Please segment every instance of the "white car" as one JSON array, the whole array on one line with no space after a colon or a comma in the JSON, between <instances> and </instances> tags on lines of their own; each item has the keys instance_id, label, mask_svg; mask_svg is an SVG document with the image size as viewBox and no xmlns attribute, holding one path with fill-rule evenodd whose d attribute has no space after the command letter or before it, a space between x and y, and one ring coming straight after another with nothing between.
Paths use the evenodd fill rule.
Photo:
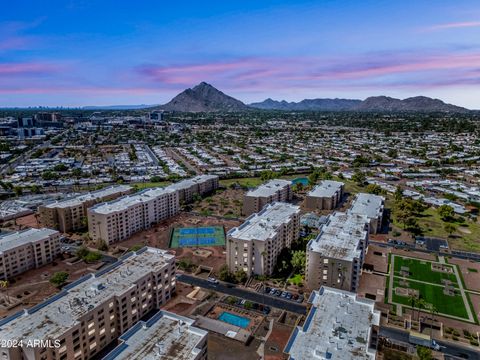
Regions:
<instances>
[{"instance_id":1,"label":"white car","mask_svg":"<svg viewBox=\"0 0 480 360\"><path fill-rule=\"evenodd\" d=\"M209 282L213 284L218 284L219 282L218 280L212 277L208 277L207 280Z\"/></svg>"}]
</instances>

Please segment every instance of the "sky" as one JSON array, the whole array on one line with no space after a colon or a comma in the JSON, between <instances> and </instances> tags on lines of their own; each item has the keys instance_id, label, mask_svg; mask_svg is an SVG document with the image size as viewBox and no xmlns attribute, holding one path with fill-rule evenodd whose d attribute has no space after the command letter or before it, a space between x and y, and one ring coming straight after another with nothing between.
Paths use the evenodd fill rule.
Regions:
<instances>
[{"instance_id":1,"label":"sky","mask_svg":"<svg viewBox=\"0 0 480 360\"><path fill-rule=\"evenodd\" d=\"M262 0L223 1L73 0L57 1L17 0L0 9L0 107L23 106L69 106L131 104L163 104L181 91L204 81L247 103L269 99L297 101L307 98L333 97L363 99L369 96L384 95L402 98L420 95L435 97L454 104L480 110L480 4L478 0L445 1L441 0L284 1Z\"/></svg>"}]
</instances>

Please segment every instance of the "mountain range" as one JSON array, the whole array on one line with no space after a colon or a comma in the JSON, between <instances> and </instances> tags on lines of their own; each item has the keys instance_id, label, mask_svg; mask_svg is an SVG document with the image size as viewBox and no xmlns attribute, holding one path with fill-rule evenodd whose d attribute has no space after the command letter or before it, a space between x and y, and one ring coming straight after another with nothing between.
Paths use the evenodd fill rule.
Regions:
<instances>
[{"instance_id":1,"label":"mountain range","mask_svg":"<svg viewBox=\"0 0 480 360\"><path fill-rule=\"evenodd\" d=\"M226 94L204 81L192 88L189 88L180 93L167 103L156 108L168 111L187 112L247 111L255 109L293 111L365 111L388 112L450 112L459 113L471 111L465 108L446 103L440 100L422 96L410 97L403 100L385 96L379 96L369 97L365 100L351 99L330 99L326 98L310 99L305 99L299 102L276 101L269 98L262 102L252 103L248 105Z\"/></svg>"}]
</instances>

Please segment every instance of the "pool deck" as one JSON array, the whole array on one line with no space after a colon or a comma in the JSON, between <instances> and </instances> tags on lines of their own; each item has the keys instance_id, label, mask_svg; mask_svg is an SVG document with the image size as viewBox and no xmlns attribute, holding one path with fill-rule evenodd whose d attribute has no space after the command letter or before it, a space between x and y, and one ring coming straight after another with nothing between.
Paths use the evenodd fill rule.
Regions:
<instances>
[{"instance_id":1,"label":"pool deck","mask_svg":"<svg viewBox=\"0 0 480 360\"><path fill-rule=\"evenodd\" d=\"M232 325L219 320L214 319L203 316L197 316L195 325L203 329L217 333L246 344L252 333L248 331L237 326Z\"/></svg>"}]
</instances>

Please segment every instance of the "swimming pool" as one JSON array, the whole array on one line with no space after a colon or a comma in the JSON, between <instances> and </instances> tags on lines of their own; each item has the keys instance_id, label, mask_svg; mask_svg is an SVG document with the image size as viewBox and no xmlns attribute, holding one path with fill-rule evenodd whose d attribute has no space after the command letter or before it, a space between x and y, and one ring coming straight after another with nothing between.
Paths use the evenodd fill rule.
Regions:
<instances>
[{"instance_id":1,"label":"swimming pool","mask_svg":"<svg viewBox=\"0 0 480 360\"><path fill-rule=\"evenodd\" d=\"M219 317L218 319L229 324L243 328L247 328L251 320L247 318L234 314L227 312L222 312Z\"/></svg>"},{"instance_id":2,"label":"swimming pool","mask_svg":"<svg viewBox=\"0 0 480 360\"><path fill-rule=\"evenodd\" d=\"M292 180L292 185L294 185L300 183L304 186L307 186L309 183L308 178L304 177L300 177L302 178L297 178Z\"/></svg>"}]
</instances>

